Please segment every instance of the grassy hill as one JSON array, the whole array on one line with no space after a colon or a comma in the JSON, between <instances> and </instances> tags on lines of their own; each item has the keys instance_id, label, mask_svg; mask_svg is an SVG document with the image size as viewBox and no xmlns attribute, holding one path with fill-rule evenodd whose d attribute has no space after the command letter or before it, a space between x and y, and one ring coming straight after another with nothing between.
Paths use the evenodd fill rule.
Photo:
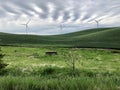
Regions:
<instances>
[{"instance_id":1,"label":"grassy hill","mask_svg":"<svg viewBox=\"0 0 120 90\"><path fill-rule=\"evenodd\" d=\"M115 48L120 49L120 28L116 27L112 28L106 28L92 29L76 32L67 34L59 35L46 36L30 35L22 35L12 34L0 33L0 45L10 45L27 46L48 46L65 47L86 47L103 48Z\"/></svg>"}]
</instances>

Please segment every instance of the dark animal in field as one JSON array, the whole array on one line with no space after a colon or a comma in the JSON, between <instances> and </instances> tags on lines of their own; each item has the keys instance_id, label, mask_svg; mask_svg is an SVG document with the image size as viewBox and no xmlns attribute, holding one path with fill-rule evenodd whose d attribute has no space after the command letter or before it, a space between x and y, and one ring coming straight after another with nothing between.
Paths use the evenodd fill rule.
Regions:
<instances>
[{"instance_id":1,"label":"dark animal in field","mask_svg":"<svg viewBox=\"0 0 120 90\"><path fill-rule=\"evenodd\" d=\"M45 54L50 56L54 55L58 55L58 53L54 51L47 51L49 52L45 52Z\"/></svg>"}]
</instances>

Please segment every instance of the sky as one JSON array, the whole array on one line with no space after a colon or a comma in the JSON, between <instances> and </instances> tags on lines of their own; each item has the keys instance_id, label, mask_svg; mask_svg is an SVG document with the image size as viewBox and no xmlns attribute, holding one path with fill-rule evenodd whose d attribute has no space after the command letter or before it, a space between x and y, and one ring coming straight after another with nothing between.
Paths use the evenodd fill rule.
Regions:
<instances>
[{"instance_id":1,"label":"sky","mask_svg":"<svg viewBox=\"0 0 120 90\"><path fill-rule=\"evenodd\" d=\"M97 24L95 21L95 20L99 21L99 28L103 27L113 27L120 26L120 0L0 0L0 32L12 33L19 34L26 34L26 26L21 24L25 24L30 20L31 20L28 24L28 34L47 35L63 34L66 33L74 32L91 28L97 28ZM62 25L62 30L61 28Z\"/></svg>"}]
</instances>

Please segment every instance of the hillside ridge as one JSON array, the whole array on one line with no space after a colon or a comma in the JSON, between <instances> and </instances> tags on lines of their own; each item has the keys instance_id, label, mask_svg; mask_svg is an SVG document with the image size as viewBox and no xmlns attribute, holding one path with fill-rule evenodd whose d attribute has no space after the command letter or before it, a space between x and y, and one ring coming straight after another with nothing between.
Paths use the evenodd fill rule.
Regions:
<instances>
[{"instance_id":1,"label":"hillside ridge","mask_svg":"<svg viewBox=\"0 0 120 90\"><path fill-rule=\"evenodd\" d=\"M69 34L55 35L42 36L38 35L24 35L12 34L4 33L0 33L0 45L10 45L27 46L48 46L65 47L89 47L93 48L91 47L102 48L119 48L120 50L120 28L115 27L113 28L106 28L92 29L81 31L70 33Z\"/></svg>"}]
</instances>

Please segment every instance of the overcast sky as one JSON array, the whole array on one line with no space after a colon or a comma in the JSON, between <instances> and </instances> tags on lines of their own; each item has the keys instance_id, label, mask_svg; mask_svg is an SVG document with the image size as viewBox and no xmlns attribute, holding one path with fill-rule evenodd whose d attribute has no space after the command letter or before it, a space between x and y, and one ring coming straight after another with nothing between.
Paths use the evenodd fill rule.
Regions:
<instances>
[{"instance_id":1,"label":"overcast sky","mask_svg":"<svg viewBox=\"0 0 120 90\"><path fill-rule=\"evenodd\" d=\"M95 20L101 20L99 23L99 27L107 27L120 26L120 0L0 0L0 32L16 33L21 34L25 34L25 26L20 24L25 24L30 18L31 20L28 25L29 27L28 33L31 34L48 35L64 33L72 32L90 28L96 28L96 24ZM61 32L60 26L62 23L63 27L62 31Z\"/></svg>"}]
</instances>

